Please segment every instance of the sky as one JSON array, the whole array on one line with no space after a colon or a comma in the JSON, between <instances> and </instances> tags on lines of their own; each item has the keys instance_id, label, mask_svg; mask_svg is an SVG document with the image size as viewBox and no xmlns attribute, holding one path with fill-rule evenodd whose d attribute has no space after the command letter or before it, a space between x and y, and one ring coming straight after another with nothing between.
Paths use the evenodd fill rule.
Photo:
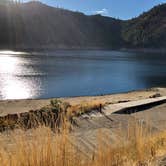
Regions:
<instances>
[{"instance_id":1,"label":"sky","mask_svg":"<svg viewBox=\"0 0 166 166\"><path fill-rule=\"evenodd\" d=\"M121 19L125 20L128 19L135 17L141 14L142 12L147 11L153 7L154 6L162 3L166 3L166 0L41 0L42 2L52 6L59 7L75 11L79 11L84 13L88 15L97 14L101 14L103 15ZM25 0L27 1L29 0Z\"/></svg>"}]
</instances>

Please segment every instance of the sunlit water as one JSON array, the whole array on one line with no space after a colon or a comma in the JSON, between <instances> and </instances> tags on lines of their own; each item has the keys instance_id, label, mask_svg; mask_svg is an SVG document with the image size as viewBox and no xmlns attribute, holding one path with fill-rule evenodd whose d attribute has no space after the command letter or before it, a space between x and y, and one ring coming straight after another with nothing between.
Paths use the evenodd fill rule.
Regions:
<instances>
[{"instance_id":1,"label":"sunlit water","mask_svg":"<svg viewBox=\"0 0 166 166\"><path fill-rule=\"evenodd\" d=\"M14 99L37 98L44 98L68 96L100 95L103 94L116 93L158 86L166 86L166 54L161 54L133 53L113 51L60 51L37 53L29 53L6 51L0 52L0 99Z\"/></svg>"}]
</instances>

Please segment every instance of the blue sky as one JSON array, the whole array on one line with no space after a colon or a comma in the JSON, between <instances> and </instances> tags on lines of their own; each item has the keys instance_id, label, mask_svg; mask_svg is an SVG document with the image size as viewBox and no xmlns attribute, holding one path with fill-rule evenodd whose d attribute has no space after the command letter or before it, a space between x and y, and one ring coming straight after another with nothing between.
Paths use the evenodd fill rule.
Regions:
<instances>
[{"instance_id":1,"label":"blue sky","mask_svg":"<svg viewBox=\"0 0 166 166\"><path fill-rule=\"evenodd\" d=\"M113 17L123 19L128 19L137 16L143 12L148 10L154 6L159 4L162 3L166 2L166 0L40 0L43 2L53 6L63 7L63 8L76 11L80 11L86 14L92 14L99 13Z\"/></svg>"}]
</instances>

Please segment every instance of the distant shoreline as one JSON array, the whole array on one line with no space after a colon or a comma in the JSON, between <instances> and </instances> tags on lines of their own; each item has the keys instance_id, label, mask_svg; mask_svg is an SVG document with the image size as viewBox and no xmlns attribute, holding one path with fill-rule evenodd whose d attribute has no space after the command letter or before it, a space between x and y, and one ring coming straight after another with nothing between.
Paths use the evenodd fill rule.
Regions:
<instances>
[{"instance_id":1,"label":"distant shoreline","mask_svg":"<svg viewBox=\"0 0 166 166\"><path fill-rule=\"evenodd\" d=\"M21 51L26 52L38 52L47 51L45 52L54 51L62 51L60 50L69 51L88 50L93 51L97 50L101 50L106 51L106 50L111 51L119 51L130 52L134 52L151 53L166 53L166 48L156 48L158 49L154 48L114 48L104 47L106 48L100 47L88 47L84 48L80 47L56 47L58 48L54 47L50 48L48 47L44 47L28 48L16 48L13 47L9 48L0 48L1 51L11 50L14 51L23 52Z\"/></svg>"},{"instance_id":2,"label":"distant shoreline","mask_svg":"<svg viewBox=\"0 0 166 166\"><path fill-rule=\"evenodd\" d=\"M150 53L166 53L166 49L164 48L152 49L154 48L137 48L133 49L135 48L131 49L133 48L129 49L127 48L123 48L121 49L120 50L120 51L124 51L133 52L137 52Z\"/></svg>"}]
</instances>

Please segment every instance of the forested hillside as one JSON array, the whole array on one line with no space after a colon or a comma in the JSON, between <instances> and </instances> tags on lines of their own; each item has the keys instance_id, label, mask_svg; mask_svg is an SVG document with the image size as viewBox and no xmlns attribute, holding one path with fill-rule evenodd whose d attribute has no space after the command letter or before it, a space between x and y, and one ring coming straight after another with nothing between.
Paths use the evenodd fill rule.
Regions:
<instances>
[{"instance_id":1,"label":"forested hillside","mask_svg":"<svg viewBox=\"0 0 166 166\"><path fill-rule=\"evenodd\" d=\"M160 5L145 13L136 18L126 21L116 19L109 17L105 17L100 15L96 15L88 16L78 12L74 12L58 8L51 7L46 5L39 2L19 3L3 3L6 1L1 1L0 8L0 48L3 49L15 48L18 49L37 49L44 48L48 49L53 48L108 48L112 49L125 48L147 48L166 47L166 4Z\"/></svg>"},{"instance_id":2,"label":"forested hillside","mask_svg":"<svg viewBox=\"0 0 166 166\"><path fill-rule=\"evenodd\" d=\"M99 15L87 16L81 13L68 11L63 9L55 8L47 6L39 2L30 2L30 3L10 5L0 5L0 43L1 47L5 47L28 48L38 47L51 48L55 47L58 48L68 48L101 47L110 47L108 48L120 47L122 44L121 33L120 35L121 27L121 21L111 18L107 17L103 17Z\"/></svg>"},{"instance_id":3,"label":"forested hillside","mask_svg":"<svg viewBox=\"0 0 166 166\"><path fill-rule=\"evenodd\" d=\"M128 45L128 47L140 47L151 48L162 47L162 48L166 47L166 4L162 4L162 5L157 6L152 9L149 11L144 13L137 18L135 18L131 20L125 22L123 26L123 38Z\"/></svg>"}]
</instances>

